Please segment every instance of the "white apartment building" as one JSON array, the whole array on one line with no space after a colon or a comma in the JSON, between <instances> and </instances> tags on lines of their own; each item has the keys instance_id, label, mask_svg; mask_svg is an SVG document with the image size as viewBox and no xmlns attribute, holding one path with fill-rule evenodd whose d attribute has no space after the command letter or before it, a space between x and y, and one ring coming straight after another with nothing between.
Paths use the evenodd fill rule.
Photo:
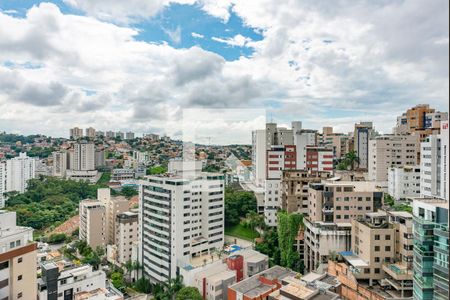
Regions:
<instances>
[{"instance_id":1,"label":"white apartment building","mask_svg":"<svg viewBox=\"0 0 450 300\"><path fill-rule=\"evenodd\" d=\"M441 122L441 134L437 135L432 135L427 138L426 141L421 143L421 180L420 193L421 197L435 197L449 200L449 193L448 186L449 182L448 178L449 170L449 164L448 160L449 154L448 120L444 122Z\"/></svg>"},{"instance_id":2,"label":"white apartment building","mask_svg":"<svg viewBox=\"0 0 450 300\"><path fill-rule=\"evenodd\" d=\"M32 242L33 238L33 229L29 227L16 226L16 213L4 211L0 210L0 299L36 299L37 291L36 287L37 285L36 269L37 261L37 244Z\"/></svg>"},{"instance_id":3,"label":"white apartment building","mask_svg":"<svg viewBox=\"0 0 450 300\"><path fill-rule=\"evenodd\" d=\"M252 151L253 181L256 186L263 187L266 176L266 134L265 130L257 130L252 132Z\"/></svg>"},{"instance_id":4,"label":"white apartment building","mask_svg":"<svg viewBox=\"0 0 450 300\"><path fill-rule=\"evenodd\" d=\"M91 142L82 141L74 144L73 151L69 152L70 162L70 168L66 172L68 178L76 180L88 180L92 182L96 182L98 173L95 167L95 144Z\"/></svg>"},{"instance_id":5,"label":"white apartment building","mask_svg":"<svg viewBox=\"0 0 450 300\"><path fill-rule=\"evenodd\" d=\"M125 137L127 140L130 140L135 138L135 134L132 132L126 132Z\"/></svg>"},{"instance_id":6,"label":"white apartment building","mask_svg":"<svg viewBox=\"0 0 450 300\"><path fill-rule=\"evenodd\" d=\"M79 215L80 219L79 232L79 239L86 241L89 246L94 249L98 246L106 246L108 240L107 231L108 231L107 222L106 208L102 201L97 200L87 199L79 202Z\"/></svg>"},{"instance_id":7,"label":"white apartment building","mask_svg":"<svg viewBox=\"0 0 450 300\"><path fill-rule=\"evenodd\" d=\"M417 165L420 159L419 156L420 148L419 135L384 135L371 140L369 146L369 163L368 168L369 180L374 181L387 183L388 179L388 171L390 167L409 166L413 166Z\"/></svg>"},{"instance_id":8,"label":"white apartment building","mask_svg":"<svg viewBox=\"0 0 450 300\"><path fill-rule=\"evenodd\" d=\"M53 163L52 176L64 178L66 176L67 164L67 152L65 151L56 151L52 153Z\"/></svg>"},{"instance_id":9,"label":"white apartment building","mask_svg":"<svg viewBox=\"0 0 450 300\"><path fill-rule=\"evenodd\" d=\"M6 198L4 194L7 192L6 175L7 171L6 170L6 161L0 161L0 208L3 208L5 205Z\"/></svg>"},{"instance_id":10,"label":"white apartment building","mask_svg":"<svg viewBox=\"0 0 450 300\"><path fill-rule=\"evenodd\" d=\"M391 196L397 200L411 198L420 196L420 166L404 166L400 167L393 167L389 168L388 179L388 192Z\"/></svg>"},{"instance_id":11,"label":"white apartment building","mask_svg":"<svg viewBox=\"0 0 450 300\"><path fill-rule=\"evenodd\" d=\"M115 136L121 139L122 141L125 137L125 134L123 132L119 131L117 131Z\"/></svg>"},{"instance_id":12,"label":"white apartment building","mask_svg":"<svg viewBox=\"0 0 450 300\"><path fill-rule=\"evenodd\" d=\"M224 244L224 178L223 174L199 173L194 176L168 174L159 176L147 176L146 179L140 181L139 196L140 202L139 206L140 246L140 261L144 268L144 275L154 281L163 282L176 277L178 268L203 255L208 255L215 249L222 249Z\"/></svg>"},{"instance_id":13,"label":"white apartment building","mask_svg":"<svg viewBox=\"0 0 450 300\"><path fill-rule=\"evenodd\" d=\"M111 131L106 131L106 138L114 138L115 136L115 132Z\"/></svg>"},{"instance_id":14,"label":"white apartment building","mask_svg":"<svg viewBox=\"0 0 450 300\"><path fill-rule=\"evenodd\" d=\"M27 181L31 179L35 178L36 160L37 159L29 157L24 153L20 153L19 156L6 161L6 177L7 191L16 191L22 193L26 192L27 185Z\"/></svg>"},{"instance_id":15,"label":"white apartment building","mask_svg":"<svg viewBox=\"0 0 450 300\"><path fill-rule=\"evenodd\" d=\"M313 146L317 145L317 130L300 130L294 132L294 144L296 147L296 153L297 167L299 170L303 170L307 169L307 148Z\"/></svg>"},{"instance_id":16,"label":"white apartment building","mask_svg":"<svg viewBox=\"0 0 450 300\"><path fill-rule=\"evenodd\" d=\"M91 265L75 266L67 267L60 271L57 263L53 262L45 262L41 265L42 275L37 284L38 290L38 299L53 299L57 300L76 299L76 294L106 288L106 274L103 270L94 271ZM34 297L25 299L36 299L36 294Z\"/></svg>"},{"instance_id":17,"label":"white apartment building","mask_svg":"<svg viewBox=\"0 0 450 300\"><path fill-rule=\"evenodd\" d=\"M116 239L115 237L116 231L116 221L117 215L126 212L129 208L128 201L125 197L121 196L115 197L111 197L110 188L102 188L97 190L97 200L101 202L105 208L106 219L105 220L105 235L107 244L114 244Z\"/></svg>"}]
</instances>

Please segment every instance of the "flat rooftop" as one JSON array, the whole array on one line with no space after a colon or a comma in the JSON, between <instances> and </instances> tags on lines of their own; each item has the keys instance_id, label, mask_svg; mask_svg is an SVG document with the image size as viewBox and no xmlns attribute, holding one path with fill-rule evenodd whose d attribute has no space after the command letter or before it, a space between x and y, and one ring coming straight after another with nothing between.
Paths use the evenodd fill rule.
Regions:
<instances>
[{"instance_id":1,"label":"flat rooftop","mask_svg":"<svg viewBox=\"0 0 450 300\"><path fill-rule=\"evenodd\" d=\"M443 199L431 198L412 198L414 202L416 201L425 203L433 206L442 208L449 209L449 202Z\"/></svg>"},{"instance_id":2,"label":"flat rooftop","mask_svg":"<svg viewBox=\"0 0 450 300\"><path fill-rule=\"evenodd\" d=\"M381 190L378 183L377 182L363 181L334 181L332 182L326 182L326 186L353 186L355 192L366 192L381 191Z\"/></svg>"},{"instance_id":3,"label":"flat rooftop","mask_svg":"<svg viewBox=\"0 0 450 300\"><path fill-rule=\"evenodd\" d=\"M347 252L339 252L339 253L348 263L354 267L359 268L364 268L369 267L369 264L358 256L354 254L354 253L350 251L345 251Z\"/></svg>"}]
</instances>

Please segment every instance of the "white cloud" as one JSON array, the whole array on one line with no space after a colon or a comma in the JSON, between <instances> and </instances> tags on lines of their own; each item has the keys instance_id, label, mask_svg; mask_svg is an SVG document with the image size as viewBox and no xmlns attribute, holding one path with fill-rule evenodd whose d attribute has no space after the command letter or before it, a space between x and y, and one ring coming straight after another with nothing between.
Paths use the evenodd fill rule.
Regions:
<instances>
[{"instance_id":1,"label":"white cloud","mask_svg":"<svg viewBox=\"0 0 450 300\"><path fill-rule=\"evenodd\" d=\"M192 37L200 39L204 39L205 36L201 34L194 32L192 32L191 35Z\"/></svg>"},{"instance_id":2,"label":"white cloud","mask_svg":"<svg viewBox=\"0 0 450 300\"><path fill-rule=\"evenodd\" d=\"M241 34L238 34L231 38L224 38L212 37L211 39L217 42L224 43L231 46L236 47L244 47L248 45L248 44L252 42L252 39L247 37L242 36Z\"/></svg>"},{"instance_id":3,"label":"white cloud","mask_svg":"<svg viewBox=\"0 0 450 300\"><path fill-rule=\"evenodd\" d=\"M88 16L63 15L55 4L43 3L27 11L26 19L0 12L0 66L11 61L15 66L0 68L0 76L5 75L0 83L0 128L34 132L38 123L41 131L63 135L68 127L78 125L144 132L151 128L164 128L170 133L180 132L179 122L182 109L188 107L266 107L280 122L289 123L290 119L304 119L306 124L319 128L323 125L335 125L342 130L348 130L355 121L373 119L377 128L387 133L394 124L396 115L417 103L429 103L441 110L448 110L449 87L448 82L448 8L448 1L382 1L353 3L338 1L332 5L320 1L230 0L123 1L113 0L69 0L73 6L86 12ZM251 47L255 51L250 58L243 56L234 61L226 61L220 56L197 47L186 49L175 49L166 44L147 43L136 39L139 32L135 28L124 25L118 26L102 20L125 24L150 17L172 2L199 5L206 12L227 22L232 12L241 17L245 24L259 31L263 37L259 42L238 34L231 38L213 37L215 41L236 47ZM173 41L181 43L181 26L167 32ZM330 111L353 111L353 117L330 117ZM85 90L95 91L95 95L86 95ZM40 67L27 69L27 64ZM35 99L31 94L41 95Z\"/></svg>"},{"instance_id":4,"label":"white cloud","mask_svg":"<svg viewBox=\"0 0 450 300\"><path fill-rule=\"evenodd\" d=\"M173 30L165 28L163 28L163 31L169 36L170 40L176 44L178 44L177 45L181 43L181 28L182 27L178 26Z\"/></svg>"}]
</instances>

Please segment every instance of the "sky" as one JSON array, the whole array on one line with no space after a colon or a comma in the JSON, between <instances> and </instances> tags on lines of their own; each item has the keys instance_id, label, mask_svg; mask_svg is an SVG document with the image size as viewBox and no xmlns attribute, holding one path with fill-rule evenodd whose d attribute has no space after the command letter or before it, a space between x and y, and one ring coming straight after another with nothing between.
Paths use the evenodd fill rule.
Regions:
<instances>
[{"instance_id":1,"label":"sky","mask_svg":"<svg viewBox=\"0 0 450 300\"><path fill-rule=\"evenodd\" d=\"M401 0L358 1L352 0L118 0L63 0L55 1L17 0L0 0L0 131L27 134L41 133L46 135L68 137L70 127L93 127L99 130L132 131L139 133L158 133L180 138L189 130L195 131L199 139L207 139L214 143L251 143L251 129L259 129L268 119L288 127L292 120L302 121L305 128L320 129L324 126L334 126L336 132L350 132L357 121L372 121L379 132L390 133L398 115L417 104L426 103L441 111L448 111L449 91L449 0ZM185 118L193 111L199 111L199 119Z\"/></svg>"}]
</instances>

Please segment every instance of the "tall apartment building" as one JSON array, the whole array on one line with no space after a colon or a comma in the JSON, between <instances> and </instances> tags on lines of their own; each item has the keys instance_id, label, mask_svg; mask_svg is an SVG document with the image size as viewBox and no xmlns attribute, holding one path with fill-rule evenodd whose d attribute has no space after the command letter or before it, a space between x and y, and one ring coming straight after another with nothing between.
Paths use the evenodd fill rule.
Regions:
<instances>
[{"instance_id":1,"label":"tall apartment building","mask_svg":"<svg viewBox=\"0 0 450 300\"><path fill-rule=\"evenodd\" d=\"M83 129L76 127L71 129L70 128L69 138L71 139L75 139L73 140L79 139L83 137Z\"/></svg>"},{"instance_id":2,"label":"tall apartment building","mask_svg":"<svg viewBox=\"0 0 450 300\"><path fill-rule=\"evenodd\" d=\"M95 167L95 144L91 142L81 141L74 144L73 151L69 151L69 168L66 172L67 177L71 179L78 180L88 180L92 182L95 182L98 173Z\"/></svg>"},{"instance_id":3,"label":"tall apartment building","mask_svg":"<svg viewBox=\"0 0 450 300\"><path fill-rule=\"evenodd\" d=\"M193 176L168 174L161 176L149 176L140 181L139 196L140 202L139 206L140 242L140 261L144 268L144 275L154 281L164 282L176 276L178 268L186 264L191 260L203 256L208 256L215 249L222 249L224 242L224 178L223 174L203 173L198 173Z\"/></svg>"},{"instance_id":4,"label":"tall apartment building","mask_svg":"<svg viewBox=\"0 0 450 300\"><path fill-rule=\"evenodd\" d=\"M332 252L346 251L350 250L350 238L351 220L363 217L366 213L376 211L382 207L383 199L383 192L372 182L360 182L326 181L320 184L310 183L308 191L308 217L305 218L304 247L305 251L304 255L305 266L308 271L318 270L323 271Z\"/></svg>"},{"instance_id":5,"label":"tall apartment building","mask_svg":"<svg viewBox=\"0 0 450 300\"><path fill-rule=\"evenodd\" d=\"M6 161L6 177L7 191L16 191L22 193L26 191L27 185L27 181L31 179L35 178L36 163L36 159L27 156L26 153L20 153L18 157L13 158Z\"/></svg>"},{"instance_id":6,"label":"tall apartment building","mask_svg":"<svg viewBox=\"0 0 450 300\"><path fill-rule=\"evenodd\" d=\"M327 171L321 171L312 173L305 170L284 170L283 173L281 183L282 184L281 189L282 193L281 200L281 208L290 213L297 213L308 214L308 189L310 183L320 183L322 179L327 179L331 177L331 173Z\"/></svg>"},{"instance_id":7,"label":"tall apartment building","mask_svg":"<svg viewBox=\"0 0 450 300\"><path fill-rule=\"evenodd\" d=\"M267 150L266 158L267 156L266 169L265 191L264 200L264 211L265 221L268 226L277 226L277 213L281 208L282 186L281 181L283 170L296 170L296 147L292 145L287 145L285 146L271 146L271 150Z\"/></svg>"},{"instance_id":8,"label":"tall apartment building","mask_svg":"<svg viewBox=\"0 0 450 300\"><path fill-rule=\"evenodd\" d=\"M124 141L125 135L123 132L119 131L118 132L117 131L115 135L118 139L119 137L122 141L123 139Z\"/></svg>"},{"instance_id":9,"label":"tall apartment building","mask_svg":"<svg viewBox=\"0 0 450 300\"><path fill-rule=\"evenodd\" d=\"M66 151L56 151L52 153L53 163L52 176L64 178L66 175L66 171L68 168L67 164L68 158L68 156Z\"/></svg>"},{"instance_id":10,"label":"tall apartment building","mask_svg":"<svg viewBox=\"0 0 450 300\"><path fill-rule=\"evenodd\" d=\"M410 134L415 133L420 136L420 141L424 141L429 135L434 134L440 134L441 121L448 121L448 113L441 112L437 112L427 104L420 104L407 110L407 111L397 118L397 124L393 131L396 134Z\"/></svg>"},{"instance_id":11,"label":"tall apartment building","mask_svg":"<svg viewBox=\"0 0 450 300\"><path fill-rule=\"evenodd\" d=\"M97 168L102 167L106 165L105 155L105 151L102 149L96 149L95 152L95 156L94 160L95 168Z\"/></svg>"},{"instance_id":12,"label":"tall apartment building","mask_svg":"<svg viewBox=\"0 0 450 300\"><path fill-rule=\"evenodd\" d=\"M111 197L110 190L109 188L102 188L97 190L97 200L101 202L104 205L105 209L106 218L105 222L106 228L105 227L106 244L114 244L115 240L116 226L117 215L126 212L129 208L128 201L125 197L121 196L117 197Z\"/></svg>"},{"instance_id":13,"label":"tall apartment building","mask_svg":"<svg viewBox=\"0 0 450 300\"><path fill-rule=\"evenodd\" d=\"M86 241L88 245L94 249L98 246L105 247L107 244L107 221L106 206L100 201L91 199L87 199L79 202L79 215L80 219L79 232L79 239Z\"/></svg>"},{"instance_id":14,"label":"tall apartment building","mask_svg":"<svg viewBox=\"0 0 450 300\"><path fill-rule=\"evenodd\" d=\"M346 146L349 136L342 133L333 133L333 127L323 127L322 134L318 143L319 146L324 147L333 151L334 158L339 159L343 158L348 151L346 150Z\"/></svg>"},{"instance_id":15,"label":"tall apartment building","mask_svg":"<svg viewBox=\"0 0 450 300\"><path fill-rule=\"evenodd\" d=\"M413 242L412 215L406 212L389 212L382 211L374 213L369 213L363 218L352 220L352 236L351 251L340 252L338 256L328 262L328 272L337 278L341 283L340 295L348 299L411 299L413 286L412 282L413 276Z\"/></svg>"},{"instance_id":16,"label":"tall apartment building","mask_svg":"<svg viewBox=\"0 0 450 300\"><path fill-rule=\"evenodd\" d=\"M130 140L134 139L135 137L135 133L133 132L126 132L125 137L125 139Z\"/></svg>"},{"instance_id":17,"label":"tall apartment building","mask_svg":"<svg viewBox=\"0 0 450 300\"><path fill-rule=\"evenodd\" d=\"M114 134L116 133L112 131L106 131L105 135L106 133L106 138L112 139L113 138L117 135Z\"/></svg>"},{"instance_id":18,"label":"tall apartment building","mask_svg":"<svg viewBox=\"0 0 450 300\"><path fill-rule=\"evenodd\" d=\"M308 168L308 149L312 149L313 147L317 146L317 130L312 130L303 129L301 130L295 131L294 140L294 144L297 149L297 168L301 170Z\"/></svg>"},{"instance_id":19,"label":"tall apartment building","mask_svg":"<svg viewBox=\"0 0 450 300\"><path fill-rule=\"evenodd\" d=\"M88 128L86 128L85 132L85 136L92 139L96 137L96 130L94 128L90 127Z\"/></svg>"},{"instance_id":20,"label":"tall apartment building","mask_svg":"<svg viewBox=\"0 0 450 300\"><path fill-rule=\"evenodd\" d=\"M253 170L252 174L255 185L260 187L264 186L264 182L266 177L266 150L267 152L266 143L266 130L257 130L252 132L252 164Z\"/></svg>"},{"instance_id":21,"label":"tall apartment building","mask_svg":"<svg viewBox=\"0 0 450 300\"><path fill-rule=\"evenodd\" d=\"M105 132L103 131L96 131L95 134L96 137L105 137Z\"/></svg>"},{"instance_id":22,"label":"tall apartment building","mask_svg":"<svg viewBox=\"0 0 450 300\"><path fill-rule=\"evenodd\" d=\"M414 228L414 263L413 294L414 300L440 300L449 299L449 250L448 201L429 198L418 198L413 200Z\"/></svg>"},{"instance_id":23,"label":"tall apartment building","mask_svg":"<svg viewBox=\"0 0 450 300\"><path fill-rule=\"evenodd\" d=\"M115 232L115 239L114 243L116 246L117 252L117 256L116 261L121 265L125 264L128 261L132 260L133 247L139 238L138 233L139 228L138 225L138 213L128 212L117 214L115 224L116 231Z\"/></svg>"},{"instance_id":24,"label":"tall apartment building","mask_svg":"<svg viewBox=\"0 0 450 300\"><path fill-rule=\"evenodd\" d=\"M388 171L390 167L413 166L419 164L420 158L420 144L418 135L384 135L371 140L369 146L369 163L368 168L369 180L380 182L388 182Z\"/></svg>"},{"instance_id":25,"label":"tall apartment building","mask_svg":"<svg viewBox=\"0 0 450 300\"><path fill-rule=\"evenodd\" d=\"M398 200L419 197L420 195L420 166L403 166L399 167L393 167L389 168L388 175L388 192L394 199Z\"/></svg>"},{"instance_id":26,"label":"tall apartment building","mask_svg":"<svg viewBox=\"0 0 450 300\"><path fill-rule=\"evenodd\" d=\"M6 177L7 179L6 161L0 161L0 208L2 208L5 206L6 198L5 194L8 190L7 189Z\"/></svg>"},{"instance_id":27,"label":"tall apartment building","mask_svg":"<svg viewBox=\"0 0 450 300\"><path fill-rule=\"evenodd\" d=\"M324 147L306 146L306 168L298 168L301 169L305 169L312 173L326 172L333 173L333 151Z\"/></svg>"},{"instance_id":28,"label":"tall apartment building","mask_svg":"<svg viewBox=\"0 0 450 300\"><path fill-rule=\"evenodd\" d=\"M354 149L356 153L360 160L358 166L359 169L367 170L369 166L369 140L374 136L373 123L371 122L360 122L359 124L355 124L354 135Z\"/></svg>"},{"instance_id":29,"label":"tall apartment building","mask_svg":"<svg viewBox=\"0 0 450 300\"><path fill-rule=\"evenodd\" d=\"M449 182L448 178L449 170L449 164L448 160L449 154L448 125L448 121L441 123L441 134L437 135L430 135L425 141L421 143L421 197L436 197L449 200L449 193L448 186Z\"/></svg>"},{"instance_id":30,"label":"tall apartment building","mask_svg":"<svg viewBox=\"0 0 450 300\"><path fill-rule=\"evenodd\" d=\"M29 227L16 226L16 212L9 212L0 210L0 299L36 299L37 291L37 278L36 274L37 258L37 244L33 242L33 229Z\"/></svg>"}]
</instances>

